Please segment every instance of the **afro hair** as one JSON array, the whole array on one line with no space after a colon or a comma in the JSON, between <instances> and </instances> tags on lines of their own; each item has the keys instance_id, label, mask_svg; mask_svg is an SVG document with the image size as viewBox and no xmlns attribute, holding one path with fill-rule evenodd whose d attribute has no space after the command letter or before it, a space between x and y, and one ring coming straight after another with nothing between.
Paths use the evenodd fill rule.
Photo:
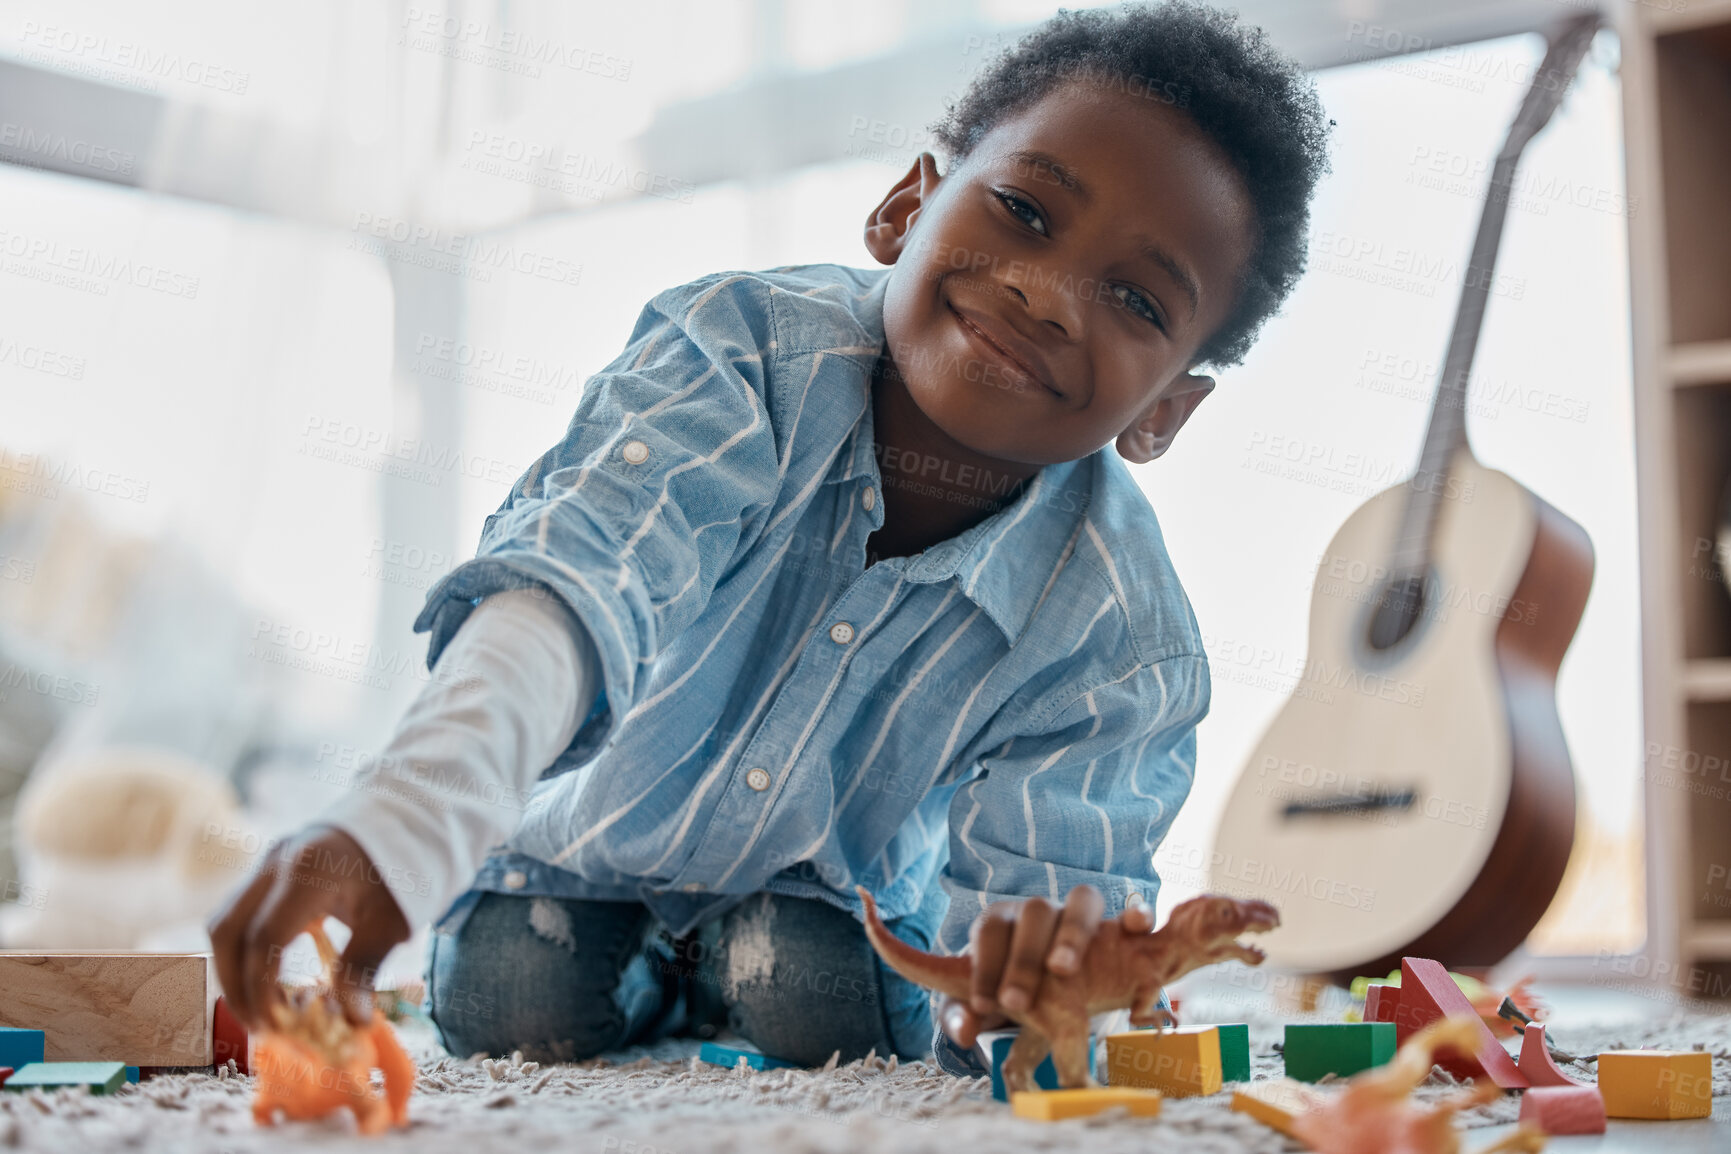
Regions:
<instances>
[{"instance_id":1,"label":"afro hair","mask_svg":"<svg viewBox=\"0 0 1731 1154\"><path fill-rule=\"evenodd\" d=\"M1306 267L1310 200L1321 177L1329 170L1326 146L1329 126L1312 82L1295 61L1274 48L1260 29L1239 25L1234 14L1179 0L1161 4L1061 12L987 64L930 133L951 165L962 163L991 128L1073 81L1111 86L1178 108L1216 143L1243 181L1254 208L1257 232L1232 311L1197 351L1197 362L1220 367L1241 363L1265 320L1276 312L1293 289Z\"/></svg>"}]
</instances>

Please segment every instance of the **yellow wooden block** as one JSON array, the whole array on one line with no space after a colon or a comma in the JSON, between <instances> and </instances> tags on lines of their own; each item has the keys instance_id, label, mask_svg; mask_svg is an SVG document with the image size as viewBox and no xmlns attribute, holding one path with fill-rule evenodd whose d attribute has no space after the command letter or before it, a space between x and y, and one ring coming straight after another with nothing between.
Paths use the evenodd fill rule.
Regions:
<instances>
[{"instance_id":1,"label":"yellow wooden block","mask_svg":"<svg viewBox=\"0 0 1731 1154\"><path fill-rule=\"evenodd\" d=\"M1711 1116L1712 1108L1712 1057L1706 1051L1605 1051L1598 1056L1598 1084L1609 1118L1676 1119Z\"/></svg>"},{"instance_id":2,"label":"yellow wooden block","mask_svg":"<svg viewBox=\"0 0 1731 1154\"><path fill-rule=\"evenodd\" d=\"M1101 1087L1037 1091L1017 1091L1010 1094L1012 1111L1019 1117L1050 1121L1093 1115L1114 1107L1126 1107L1131 1115L1152 1117L1160 1112L1162 1096L1158 1091L1120 1087Z\"/></svg>"},{"instance_id":3,"label":"yellow wooden block","mask_svg":"<svg viewBox=\"0 0 1731 1154\"><path fill-rule=\"evenodd\" d=\"M1111 1085L1156 1089L1169 1096L1180 1097L1214 1094L1222 1088L1222 1075L1219 1033L1215 1026L1198 1026L1161 1030L1132 1030L1107 1035L1107 1080Z\"/></svg>"},{"instance_id":4,"label":"yellow wooden block","mask_svg":"<svg viewBox=\"0 0 1731 1154\"><path fill-rule=\"evenodd\" d=\"M1297 1138L1290 1127L1295 1117L1324 1102L1330 1094L1311 1085L1288 1078L1251 1083L1234 1093L1231 1102L1231 1110L1244 1113L1290 1137Z\"/></svg>"}]
</instances>

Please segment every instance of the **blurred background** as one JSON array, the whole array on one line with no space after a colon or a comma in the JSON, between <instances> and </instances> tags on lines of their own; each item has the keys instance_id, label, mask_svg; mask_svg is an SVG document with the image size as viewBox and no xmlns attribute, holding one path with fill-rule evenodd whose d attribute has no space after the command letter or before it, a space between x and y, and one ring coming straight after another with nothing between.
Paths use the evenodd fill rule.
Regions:
<instances>
[{"instance_id":1,"label":"blurred background","mask_svg":"<svg viewBox=\"0 0 1731 1154\"><path fill-rule=\"evenodd\" d=\"M472 552L483 520L527 463L560 437L587 377L618 353L642 304L660 289L716 270L826 261L867 267L862 219L927 145L927 127L990 54L1058 8L1037 0L665 0L627 5L530 1L281 4L0 2L0 871L3 944L184 948L269 838L303 821L367 768L424 678L424 640L408 628L433 581ZM1167 458L1137 469L1207 637L1215 688L1191 797L1159 857L1164 907L1203 887L1213 827L1243 760L1300 675L1316 559L1352 509L1413 471L1492 157L1565 3L1257 0L1238 7L1313 70L1334 129L1333 170L1316 203L1310 273L1243 366L1229 371ZM1476 451L1587 527L1598 553L1592 598L1560 676L1560 705L1580 784L1581 836L1566 887L1528 947L1536 955L1625 954L1645 939L1640 634L1627 250L1633 203L1624 186L1618 38L1602 31L1566 104L1524 158L1468 403ZM46 789L55 776L94 768L88 789Z\"/></svg>"}]
</instances>

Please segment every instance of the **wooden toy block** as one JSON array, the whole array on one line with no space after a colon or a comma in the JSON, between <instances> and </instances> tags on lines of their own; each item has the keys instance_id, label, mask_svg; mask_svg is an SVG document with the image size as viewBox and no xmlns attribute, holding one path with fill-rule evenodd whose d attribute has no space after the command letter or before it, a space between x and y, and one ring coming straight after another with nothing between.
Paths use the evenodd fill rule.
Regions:
<instances>
[{"instance_id":1,"label":"wooden toy block","mask_svg":"<svg viewBox=\"0 0 1731 1154\"><path fill-rule=\"evenodd\" d=\"M1009 1101L1002 1075L1002 1064L1020 1030L1013 1029L980 1032L975 1043L991 1066L992 1095L996 1101ZM1042 1090L1056 1090L1062 1088L1052 1059L1049 1054L1035 1070L1035 1082ZM1097 1076L1094 1038L1090 1036L1088 1046L1089 1076Z\"/></svg>"},{"instance_id":2,"label":"wooden toy block","mask_svg":"<svg viewBox=\"0 0 1731 1154\"><path fill-rule=\"evenodd\" d=\"M1022 1118L1047 1121L1090 1116L1115 1107L1125 1107L1131 1115L1150 1117L1160 1114L1162 1095L1156 1090L1125 1087L1099 1087L1017 1092L1011 1095L1012 1112Z\"/></svg>"},{"instance_id":3,"label":"wooden toy block","mask_svg":"<svg viewBox=\"0 0 1731 1154\"><path fill-rule=\"evenodd\" d=\"M0 1029L0 1065L16 1068L45 1060L45 1035L42 1029L6 1027Z\"/></svg>"},{"instance_id":4,"label":"wooden toy block","mask_svg":"<svg viewBox=\"0 0 1731 1154\"><path fill-rule=\"evenodd\" d=\"M1362 1018L1364 1022L1393 1022L1400 1002L1400 987L1387 983L1373 983L1367 987Z\"/></svg>"},{"instance_id":5,"label":"wooden toy block","mask_svg":"<svg viewBox=\"0 0 1731 1154\"><path fill-rule=\"evenodd\" d=\"M1174 1098L1218 1093L1222 1084L1221 1042L1218 1027L1192 1026L1157 1031L1133 1030L1107 1035L1107 1080L1114 1086L1154 1089Z\"/></svg>"},{"instance_id":6,"label":"wooden toy block","mask_svg":"<svg viewBox=\"0 0 1731 1154\"><path fill-rule=\"evenodd\" d=\"M213 1011L212 1034L212 1065L223 1065L231 1059L235 1060L237 1071L243 1075L250 1075L250 1042L248 1032L228 1009L225 999L219 996L216 1000Z\"/></svg>"},{"instance_id":7,"label":"wooden toy block","mask_svg":"<svg viewBox=\"0 0 1731 1154\"><path fill-rule=\"evenodd\" d=\"M1556 1064L1550 1053L1543 1023L1529 1022L1523 1028L1522 1042L1517 1067L1533 1087L1575 1087L1589 1084L1572 1078Z\"/></svg>"},{"instance_id":8,"label":"wooden toy block","mask_svg":"<svg viewBox=\"0 0 1731 1154\"><path fill-rule=\"evenodd\" d=\"M1548 1136L1605 1133L1607 1115L1604 1101L1597 1087L1579 1084L1567 1086L1536 1086L1524 1092L1518 1121L1532 1125Z\"/></svg>"},{"instance_id":9,"label":"wooden toy block","mask_svg":"<svg viewBox=\"0 0 1731 1154\"><path fill-rule=\"evenodd\" d=\"M127 1083L134 1084L138 1083L140 1079L140 1067L130 1065L125 1067L125 1080Z\"/></svg>"},{"instance_id":10,"label":"wooden toy block","mask_svg":"<svg viewBox=\"0 0 1731 1154\"><path fill-rule=\"evenodd\" d=\"M799 1063L768 1055L756 1050L742 1049L705 1041L700 1048L700 1057L703 1062L734 1069L742 1058L750 1068L760 1071L778 1068L800 1068Z\"/></svg>"},{"instance_id":11,"label":"wooden toy block","mask_svg":"<svg viewBox=\"0 0 1731 1154\"><path fill-rule=\"evenodd\" d=\"M1463 1014L1478 1018L1477 1011L1439 961L1409 957L1402 959L1402 978L1398 1005L1394 1017L1398 1044L1404 1044L1411 1035L1433 1022L1452 1015ZM1457 1078L1489 1079L1502 1090L1526 1089L1529 1083L1497 1039L1479 1019L1477 1054L1466 1054L1452 1047L1439 1052L1436 1061Z\"/></svg>"},{"instance_id":12,"label":"wooden toy block","mask_svg":"<svg viewBox=\"0 0 1731 1154\"><path fill-rule=\"evenodd\" d=\"M126 1080L126 1066L120 1062L51 1062L31 1063L17 1070L5 1083L3 1089L9 1092L22 1092L33 1089L49 1090L77 1086L86 1086L95 1094L108 1094L119 1088Z\"/></svg>"},{"instance_id":13,"label":"wooden toy block","mask_svg":"<svg viewBox=\"0 0 1731 1154\"><path fill-rule=\"evenodd\" d=\"M9 1066L0 1067L0 1087L3 1087L5 1083L14 1072L14 1068Z\"/></svg>"},{"instance_id":14,"label":"wooden toy block","mask_svg":"<svg viewBox=\"0 0 1731 1154\"><path fill-rule=\"evenodd\" d=\"M1704 1051L1674 1051L1644 1050L1602 1052L1598 1061L1598 1086L1609 1118L1670 1119L1709 1117L1712 1110L1712 1056Z\"/></svg>"},{"instance_id":15,"label":"wooden toy block","mask_svg":"<svg viewBox=\"0 0 1731 1154\"><path fill-rule=\"evenodd\" d=\"M1284 1050L1285 1073L1288 1077L1304 1082L1317 1082L1330 1073L1342 1078L1390 1062L1396 1051L1396 1029L1393 1023L1363 1022L1359 1023L1290 1024L1285 1027Z\"/></svg>"},{"instance_id":16,"label":"wooden toy block","mask_svg":"<svg viewBox=\"0 0 1731 1154\"><path fill-rule=\"evenodd\" d=\"M0 950L0 1026L28 1026L46 1032L45 1060L102 1060L149 1066L211 1066L212 1058L211 1020L217 991L209 954Z\"/></svg>"},{"instance_id":17,"label":"wooden toy block","mask_svg":"<svg viewBox=\"0 0 1731 1154\"><path fill-rule=\"evenodd\" d=\"M1296 1138L1292 1128L1294 1118L1327 1101L1327 1093L1312 1086L1287 1078L1251 1083L1233 1093L1230 1109L1246 1114L1288 1136Z\"/></svg>"},{"instance_id":18,"label":"wooden toy block","mask_svg":"<svg viewBox=\"0 0 1731 1154\"><path fill-rule=\"evenodd\" d=\"M1219 1032L1221 1063L1222 1083L1246 1083L1251 1080L1249 1046L1248 1023L1219 1025L1215 1027Z\"/></svg>"}]
</instances>

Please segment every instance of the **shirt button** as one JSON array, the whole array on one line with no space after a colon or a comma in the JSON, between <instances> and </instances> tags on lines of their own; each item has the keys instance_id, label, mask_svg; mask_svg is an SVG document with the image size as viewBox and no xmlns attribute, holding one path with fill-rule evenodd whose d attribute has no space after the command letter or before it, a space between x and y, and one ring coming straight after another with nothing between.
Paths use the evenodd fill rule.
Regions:
<instances>
[{"instance_id":1,"label":"shirt button","mask_svg":"<svg viewBox=\"0 0 1731 1154\"><path fill-rule=\"evenodd\" d=\"M764 768L753 768L746 775L747 784L755 791L762 791L768 788L771 782L771 775Z\"/></svg>"},{"instance_id":2,"label":"shirt button","mask_svg":"<svg viewBox=\"0 0 1731 1154\"><path fill-rule=\"evenodd\" d=\"M876 502L875 489L868 487L862 492L861 501L863 507L867 512L874 508Z\"/></svg>"},{"instance_id":3,"label":"shirt button","mask_svg":"<svg viewBox=\"0 0 1731 1154\"><path fill-rule=\"evenodd\" d=\"M850 623L838 622L830 628L829 635L834 642L844 645L850 643L854 636L854 630Z\"/></svg>"},{"instance_id":4,"label":"shirt button","mask_svg":"<svg viewBox=\"0 0 1731 1154\"><path fill-rule=\"evenodd\" d=\"M683 888L686 892L696 892L701 891L705 888L704 883L698 882L687 883Z\"/></svg>"},{"instance_id":5,"label":"shirt button","mask_svg":"<svg viewBox=\"0 0 1731 1154\"><path fill-rule=\"evenodd\" d=\"M620 452L626 461L632 464L640 464L647 460L649 453L647 445L640 441L635 440L625 443Z\"/></svg>"},{"instance_id":6,"label":"shirt button","mask_svg":"<svg viewBox=\"0 0 1731 1154\"><path fill-rule=\"evenodd\" d=\"M503 883L509 890L520 890L528 883L527 875L519 870L510 870L503 877Z\"/></svg>"}]
</instances>

